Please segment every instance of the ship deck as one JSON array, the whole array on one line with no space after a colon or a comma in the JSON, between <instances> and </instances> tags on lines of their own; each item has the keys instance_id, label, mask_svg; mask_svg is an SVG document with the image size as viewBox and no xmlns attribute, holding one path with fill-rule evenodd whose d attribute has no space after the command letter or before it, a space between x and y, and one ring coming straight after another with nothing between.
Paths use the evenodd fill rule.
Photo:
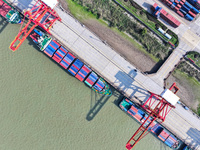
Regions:
<instances>
[{"instance_id":1,"label":"ship deck","mask_svg":"<svg viewBox=\"0 0 200 150\"><path fill-rule=\"evenodd\" d=\"M0 0L0 15L4 17L5 18L7 13L12 9L9 5L8 5L2 0Z\"/></svg>"}]
</instances>

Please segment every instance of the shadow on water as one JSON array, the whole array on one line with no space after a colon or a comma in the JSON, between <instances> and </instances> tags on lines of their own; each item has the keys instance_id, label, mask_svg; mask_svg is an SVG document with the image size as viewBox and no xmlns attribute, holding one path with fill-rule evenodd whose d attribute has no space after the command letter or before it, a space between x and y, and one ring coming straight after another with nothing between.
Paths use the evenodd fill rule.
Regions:
<instances>
[{"instance_id":1,"label":"shadow on water","mask_svg":"<svg viewBox=\"0 0 200 150\"><path fill-rule=\"evenodd\" d=\"M96 92L92 90L91 91L91 96L90 109L86 117L87 120L90 121L95 117L106 103L110 98L110 96L102 95L101 95ZM115 102L117 101L118 103L121 99L122 101L123 96L124 95L122 95L116 90L111 86L110 87L113 92L113 95L111 95L115 97L114 103Z\"/></svg>"},{"instance_id":2,"label":"shadow on water","mask_svg":"<svg viewBox=\"0 0 200 150\"><path fill-rule=\"evenodd\" d=\"M4 18L0 16L0 33L4 30L9 23L10 22L6 22L8 21Z\"/></svg>"},{"instance_id":3,"label":"shadow on water","mask_svg":"<svg viewBox=\"0 0 200 150\"><path fill-rule=\"evenodd\" d=\"M159 141L160 145L160 150L167 150L168 146L164 144L162 143L164 142Z\"/></svg>"},{"instance_id":4,"label":"shadow on water","mask_svg":"<svg viewBox=\"0 0 200 150\"><path fill-rule=\"evenodd\" d=\"M188 137L187 138L186 140L191 141L189 145L189 147L196 149L200 148L200 131L195 128L190 128L187 132Z\"/></svg>"},{"instance_id":5,"label":"shadow on water","mask_svg":"<svg viewBox=\"0 0 200 150\"><path fill-rule=\"evenodd\" d=\"M105 104L109 99L110 97L111 96L101 95L96 92L92 90L91 91L91 96L90 109L86 117L87 120L90 121L94 118Z\"/></svg>"}]
</instances>

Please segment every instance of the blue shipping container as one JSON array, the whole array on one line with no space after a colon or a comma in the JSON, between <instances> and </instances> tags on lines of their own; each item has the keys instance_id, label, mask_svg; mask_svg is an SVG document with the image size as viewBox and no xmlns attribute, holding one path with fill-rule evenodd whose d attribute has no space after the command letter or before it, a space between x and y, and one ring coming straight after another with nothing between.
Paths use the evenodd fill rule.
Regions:
<instances>
[{"instance_id":1,"label":"blue shipping container","mask_svg":"<svg viewBox=\"0 0 200 150\"><path fill-rule=\"evenodd\" d=\"M192 13L193 12L196 14L200 13L199 12L199 10L194 7L192 7L191 11L192 9Z\"/></svg>"},{"instance_id":2,"label":"blue shipping container","mask_svg":"<svg viewBox=\"0 0 200 150\"><path fill-rule=\"evenodd\" d=\"M192 21L194 18L188 14L186 14L185 17L187 20Z\"/></svg>"},{"instance_id":3,"label":"blue shipping container","mask_svg":"<svg viewBox=\"0 0 200 150\"><path fill-rule=\"evenodd\" d=\"M191 4L186 1L184 4L185 5L189 8L192 9L193 7Z\"/></svg>"},{"instance_id":4,"label":"blue shipping container","mask_svg":"<svg viewBox=\"0 0 200 150\"><path fill-rule=\"evenodd\" d=\"M181 8L186 12L188 13L190 9L191 8L186 7L188 6L183 5Z\"/></svg>"},{"instance_id":5,"label":"blue shipping container","mask_svg":"<svg viewBox=\"0 0 200 150\"><path fill-rule=\"evenodd\" d=\"M180 12L182 12L184 16L187 14L182 8L180 8Z\"/></svg>"}]
</instances>

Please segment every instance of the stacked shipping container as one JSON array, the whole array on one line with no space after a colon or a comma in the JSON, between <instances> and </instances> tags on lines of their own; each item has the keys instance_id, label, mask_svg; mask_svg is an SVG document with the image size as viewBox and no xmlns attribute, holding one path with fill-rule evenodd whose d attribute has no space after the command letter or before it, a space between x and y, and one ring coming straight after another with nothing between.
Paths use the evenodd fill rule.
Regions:
<instances>
[{"instance_id":1,"label":"stacked shipping container","mask_svg":"<svg viewBox=\"0 0 200 150\"><path fill-rule=\"evenodd\" d=\"M46 48L45 47L44 53L48 55L50 57L54 56L53 55L60 46L61 45L54 40L52 40Z\"/></svg>"},{"instance_id":2,"label":"stacked shipping container","mask_svg":"<svg viewBox=\"0 0 200 150\"><path fill-rule=\"evenodd\" d=\"M190 3L185 0L162 0L163 2L176 12L179 16L184 17L188 20L191 21L194 19L199 12L199 10L190 4Z\"/></svg>"},{"instance_id":3,"label":"stacked shipping container","mask_svg":"<svg viewBox=\"0 0 200 150\"><path fill-rule=\"evenodd\" d=\"M149 126L148 130L150 130L153 134L157 135L157 137L167 145L170 147L177 147L179 142L177 138L158 123L154 121L153 121L151 125ZM126 98L124 98L119 105L121 109L128 113L128 114L140 123L143 123L144 121L148 116L145 112L137 107L133 102ZM149 124L151 119L153 118L149 118L149 119L146 123L148 126Z\"/></svg>"},{"instance_id":4,"label":"stacked shipping container","mask_svg":"<svg viewBox=\"0 0 200 150\"><path fill-rule=\"evenodd\" d=\"M86 77L91 71L91 69L85 65L84 65L79 71L76 75L75 77L81 81L83 81Z\"/></svg>"},{"instance_id":5,"label":"stacked shipping container","mask_svg":"<svg viewBox=\"0 0 200 150\"><path fill-rule=\"evenodd\" d=\"M65 69L67 69L72 62L74 61L75 57L74 55L73 55L69 52L63 59L60 63L61 66Z\"/></svg>"},{"instance_id":6,"label":"stacked shipping container","mask_svg":"<svg viewBox=\"0 0 200 150\"><path fill-rule=\"evenodd\" d=\"M83 65L84 65L83 62L82 62L78 59L77 58L73 64L72 64L68 70L74 77Z\"/></svg>"},{"instance_id":7,"label":"stacked shipping container","mask_svg":"<svg viewBox=\"0 0 200 150\"><path fill-rule=\"evenodd\" d=\"M93 87L95 89L98 91L102 91L104 89L105 85L101 80L101 79L100 77Z\"/></svg>"},{"instance_id":8,"label":"stacked shipping container","mask_svg":"<svg viewBox=\"0 0 200 150\"><path fill-rule=\"evenodd\" d=\"M99 77L96 75L97 74L92 71L85 81L86 84L90 87L92 87L94 84L98 79Z\"/></svg>"},{"instance_id":9,"label":"stacked shipping container","mask_svg":"<svg viewBox=\"0 0 200 150\"><path fill-rule=\"evenodd\" d=\"M54 59L57 63L61 63L60 62L67 53L68 52L65 48L61 46L54 54L55 55L51 58Z\"/></svg>"},{"instance_id":10,"label":"stacked shipping container","mask_svg":"<svg viewBox=\"0 0 200 150\"><path fill-rule=\"evenodd\" d=\"M155 3L152 8L153 12L154 11L153 15L157 17L157 18L160 17L166 21L172 26L174 27L178 27L181 23L176 19L168 13L162 8L160 7Z\"/></svg>"}]
</instances>

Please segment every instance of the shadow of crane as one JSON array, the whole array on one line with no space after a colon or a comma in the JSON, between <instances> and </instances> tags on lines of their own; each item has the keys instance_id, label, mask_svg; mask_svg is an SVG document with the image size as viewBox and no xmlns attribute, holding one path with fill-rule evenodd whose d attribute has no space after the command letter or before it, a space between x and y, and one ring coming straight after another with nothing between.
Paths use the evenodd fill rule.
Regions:
<instances>
[{"instance_id":1,"label":"shadow of crane","mask_svg":"<svg viewBox=\"0 0 200 150\"><path fill-rule=\"evenodd\" d=\"M1 17L0 18L0 33L4 30L9 23L5 18Z\"/></svg>"}]
</instances>

